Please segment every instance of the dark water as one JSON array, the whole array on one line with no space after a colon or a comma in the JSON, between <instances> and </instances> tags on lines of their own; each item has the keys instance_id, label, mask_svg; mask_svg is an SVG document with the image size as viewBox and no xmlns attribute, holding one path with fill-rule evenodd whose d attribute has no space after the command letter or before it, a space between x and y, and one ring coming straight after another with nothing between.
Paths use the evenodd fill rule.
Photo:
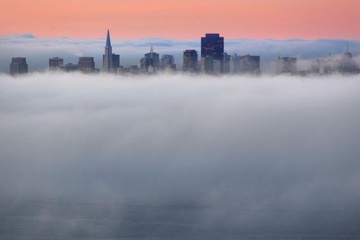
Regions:
<instances>
[{"instance_id":1,"label":"dark water","mask_svg":"<svg viewBox=\"0 0 360 240\"><path fill-rule=\"evenodd\" d=\"M14 201L2 200L0 215L0 239L358 239L360 232L359 228L360 214L359 210L349 211L304 211L285 209L248 209L232 206L207 206L183 205L153 206L125 204L114 204L110 205L98 203L35 200L29 201Z\"/></svg>"}]
</instances>

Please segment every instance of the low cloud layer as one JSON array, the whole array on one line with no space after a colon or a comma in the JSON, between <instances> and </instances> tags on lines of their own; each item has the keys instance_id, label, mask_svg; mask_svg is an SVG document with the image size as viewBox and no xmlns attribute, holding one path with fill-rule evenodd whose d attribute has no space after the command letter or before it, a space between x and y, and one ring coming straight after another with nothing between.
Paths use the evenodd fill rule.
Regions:
<instances>
[{"instance_id":1,"label":"low cloud layer","mask_svg":"<svg viewBox=\"0 0 360 240\"><path fill-rule=\"evenodd\" d=\"M56 56L64 58L65 63L78 63L78 56L91 56L95 58L97 68L102 68L102 56L104 52L105 39L74 39L64 38L56 39L38 38L30 34L18 35L0 36L0 72L9 73L9 66L12 57L27 57L30 71L42 71L48 69L48 62L49 58ZM342 54L346 51L347 43L353 55L358 58L360 51L360 41L354 40L330 39L309 40L295 39L284 40L268 39L255 40L242 38L244 39L225 39L225 51L229 54L234 54L243 55L248 54L261 56L261 70L265 73L273 73L275 69L274 63L278 55L283 56L297 57L299 61L299 70L306 70L310 69L310 64L309 60L323 57L327 57L329 53L336 55ZM200 35L199 39L185 40L179 40L159 38L129 39L117 40L112 38L113 52L120 55L121 66L138 65L141 58L149 51L151 46L154 46L154 50L162 55L165 54L173 54L178 67L182 66L183 51L186 49L196 49L200 55ZM356 60L360 63L360 58Z\"/></svg>"},{"instance_id":2,"label":"low cloud layer","mask_svg":"<svg viewBox=\"0 0 360 240\"><path fill-rule=\"evenodd\" d=\"M182 239L325 238L347 239L359 236L360 168L360 113L357 109L360 101L360 77L301 78L291 77L263 77L259 78L187 76L122 77L105 75L56 74L45 73L15 78L5 75L0 75L0 239L44 238L49 239L131 239Z\"/></svg>"}]
</instances>

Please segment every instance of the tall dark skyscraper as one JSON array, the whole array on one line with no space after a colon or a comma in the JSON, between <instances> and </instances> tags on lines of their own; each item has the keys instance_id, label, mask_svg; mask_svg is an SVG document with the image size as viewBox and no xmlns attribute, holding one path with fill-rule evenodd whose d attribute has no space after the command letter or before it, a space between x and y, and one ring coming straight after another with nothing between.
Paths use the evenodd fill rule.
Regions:
<instances>
[{"instance_id":1,"label":"tall dark skyscraper","mask_svg":"<svg viewBox=\"0 0 360 240\"><path fill-rule=\"evenodd\" d=\"M114 72L120 67L120 55L116 54L112 54L112 68Z\"/></svg>"},{"instance_id":2,"label":"tall dark skyscraper","mask_svg":"<svg viewBox=\"0 0 360 240\"><path fill-rule=\"evenodd\" d=\"M28 64L26 62L26 58L20 57L15 57L17 58L12 58L12 61L10 65L10 74L13 75L28 73Z\"/></svg>"},{"instance_id":3,"label":"tall dark skyscraper","mask_svg":"<svg viewBox=\"0 0 360 240\"><path fill-rule=\"evenodd\" d=\"M113 68L113 64L112 49L110 38L110 34L108 29L107 31L107 35L105 49L105 53L103 57L103 71L106 72L111 72Z\"/></svg>"},{"instance_id":4,"label":"tall dark skyscraper","mask_svg":"<svg viewBox=\"0 0 360 240\"><path fill-rule=\"evenodd\" d=\"M221 61L223 59L224 47L224 38L219 35L220 34L206 34L206 36L201 38L201 57L205 57L209 56L213 57L213 59Z\"/></svg>"},{"instance_id":5,"label":"tall dark skyscraper","mask_svg":"<svg viewBox=\"0 0 360 240\"><path fill-rule=\"evenodd\" d=\"M153 47L151 47L150 52L145 54L143 58L140 61L140 69L142 72L153 73L151 72L156 72L160 67L160 61L159 54L154 52L153 49Z\"/></svg>"},{"instance_id":6,"label":"tall dark skyscraper","mask_svg":"<svg viewBox=\"0 0 360 240\"><path fill-rule=\"evenodd\" d=\"M220 73L224 72L223 71L223 67L224 45L224 39L222 36L221 38L219 34L211 33L213 34L206 34L206 36L201 38L201 51L202 67L201 65L202 70L206 73L214 73L214 61L218 61L216 62L220 64Z\"/></svg>"},{"instance_id":7,"label":"tall dark skyscraper","mask_svg":"<svg viewBox=\"0 0 360 240\"><path fill-rule=\"evenodd\" d=\"M197 72L198 70L198 55L196 50L185 50L183 54L183 71L188 72Z\"/></svg>"}]
</instances>

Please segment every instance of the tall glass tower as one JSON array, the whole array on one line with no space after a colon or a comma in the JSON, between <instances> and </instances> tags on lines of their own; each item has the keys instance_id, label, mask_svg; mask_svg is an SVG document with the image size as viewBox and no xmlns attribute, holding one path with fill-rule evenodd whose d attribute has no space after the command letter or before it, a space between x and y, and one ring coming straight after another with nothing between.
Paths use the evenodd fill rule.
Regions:
<instances>
[{"instance_id":1,"label":"tall glass tower","mask_svg":"<svg viewBox=\"0 0 360 240\"><path fill-rule=\"evenodd\" d=\"M212 34L206 34L206 36L201 38L201 51L202 67L201 65L202 71L203 71L207 73L214 73L214 62L216 64L215 65L219 65L219 72L222 73L223 71L224 46L224 38L219 35L220 34L214 33L210 33Z\"/></svg>"},{"instance_id":2,"label":"tall glass tower","mask_svg":"<svg viewBox=\"0 0 360 240\"><path fill-rule=\"evenodd\" d=\"M214 60L217 60L222 61L223 57L224 49L224 39L222 36L221 38L219 34L206 34L206 36L201 38L201 57L213 57Z\"/></svg>"}]
</instances>

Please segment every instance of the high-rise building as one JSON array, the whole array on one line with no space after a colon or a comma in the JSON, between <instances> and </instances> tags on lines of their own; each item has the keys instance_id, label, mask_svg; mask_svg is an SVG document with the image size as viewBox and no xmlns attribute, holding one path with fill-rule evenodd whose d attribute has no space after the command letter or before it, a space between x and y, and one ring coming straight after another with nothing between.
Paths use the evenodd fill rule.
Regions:
<instances>
[{"instance_id":1,"label":"high-rise building","mask_svg":"<svg viewBox=\"0 0 360 240\"><path fill-rule=\"evenodd\" d=\"M338 62L337 67L337 71L341 73L350 74L356 74L360 72L359 66L358 66L351 53L350 51L349 53L349 49L347 46L347 50L343 55L342 59Z\"/></svg>"},{"instance_id":2,"label":"high-rise building","mask_svg":"<svg viewBox=\"0 0 360 240\"><path fill-rule=\"evenodd\" d=\"M231 56L230 61L230 73L233 74L239 74L240 72L240 56L238 56L235 52L235 54Z\"/></svg>"},{"instance_id":3,"label":"high-rise building","mask_svg":"<svg viewBox=\"0 0 360 240\"><path fill-rule=\"evenodd\" d=\"M276 73L279 74L287 73L290 74L296 74L297 72L297 58L289 57L278 57L276 64Z\"/></svg>"},{"instance_id":4,"label":"high-rise building","mask_svg":"<svg viewBox=\"0 0 360 240\"><path fill-rule=\"evenodd\" d=\"M59 67L63 65L63 59L58 57L53 57L55 58L50 58L49 61L49 70L51 71L58 70L61 68Z\"/></svg>"},{"instance_id":5,"label":"high-rise building","mask_svg":"<svg viewBox=\"0 0 360 240\"><path fill-rule=\"evenodd\" d=\"M160 63L159 54L154 52L153 49L153 47L151 47L150 52L144 55L144 59L143 57L140 61L140 68L141 72L146 73L152 73L157 71L160 67Z\"/></svg>"},{"instance_id":6,"label":"high-rise building","mask_svg":"<svg viewBox=\"0 0 360 240\"><path fill-rule=\"evenodd\" d=\"M340 59L338 56L333 56L332 57L331 52L327 58L313 60L311 66L311 73L316 74L320 74L324 75L337 73L348 74L356 74L360 73L360 69L359 66L353 58L354 57L352 55L347 46L347 50Z\"/></svg>"},{"instance_id":7,"label":"high-rise building","mask_svg":"<svg viewBox=\"0 0 360 240\"><path fill-rule=\"evenodd\" d=\"M92 57L79 57L78 68L81 72L86 73L91 73L95 72L95 65L94 58Z\"/></svg>"},{"instance_id":8,"label":"high-rise building","mask_svg":"<svg viewBox=\"0 0 360 240\"><path fill-rule=\"evenodd\" d=\"M209 34L207 33L204 38L203 36L201 39L201 50L202 66L202 70L206 73L213 73L214 71L214 64L210 62L212 58L212 61L218 61L220 64L220 73L224 72L223 71L223 67L224 47L224 38L219 35L220 34L215 33Z\"/></svg>"},{"instance_id":9,"label":"high-rise building","mask_svg":"<svg viewBox=\"0 0 360 240\"><path fill-rule=\"evenodd\" d=\"M22 57L15 57L17 58L12 58L12 60L10 66L10 74L12 75L23 74L28 73L28 64L26 62L26 58Z\"/></svg>"},{"instance_id":10,"label":"high-rise building","mask_svg":"<svg viewBox=\"0 0 360 240\"><path fill-rule=\"evenodd\" d=\"M226 53L224 53L223 56L223 73L225 74L229 74L230 72L231 56Z\"/></svg>"},{"instance_id":11,"label":"high-rise building","mask_svg":"<svg viewBox=\"0 0 360 240\"><path fill-rule=\"evenodd\" d=\"M112 54L112 68L115 73L120 66L120 55L116 54Z\"/></svg>"},{"instance_id":12,"label":"high-rise building","mask_svg":"<svg viewBox=\"0 0 360 240\"><path fill-rule=\"evenodd\" d=\"M202 73L213 74L214 72L214 61L215 61L213 57L211 56L206 56L201 58L201 71Z\"/></svg>"},{"instance_id":13,"label":"high-rise building","mask_svg":"<svg viewBox=\"0 0 360 240\"><path fill-rule=\"evenodd\" d=\"M110 32L108 28L106 36L105 50L105 54L103 56L103 71L106 72L117 72L120 66L120 55L112 53L112 49L110 37Z\"/></svg>"},{"instance_id":14,"label":"high-rise building","mask_svg":"<svg viewBox=\"0 0 360 240\"><path fill-rule=\"evenodd\" d=\"M241 56L240 55L239 62L239 67L240 73L245 74L260 74L260 56L252 56L248 54L247 55Z\"/></svg>"},{"instance_id":15,"label":"high-rise building","mask_svg":"<svg viewBox=\"0 0 360 240\"><path fill-rule=\"evenodd\" d=\"M174 62L174 57L173 55L165 54L161 57L161 69L164 70L176 70L176 66Z\"/></svg>"},{"instance_id":16,"label":"high-rise building","mask_svg":"<svg viewBox=\"0 0 360 240\"><path fill-rule=\"evenodd\" d=\"M196 50L185 50L183 54L183 71L188 72L197 72L198 70L198 54Z\"/></svg>"},{"instance_id":17,"label":"high-rise building","mask_svg":"<svg viewBox=\"0 0 360 240\"><path fill-rule=\"evenodd\" d=\"M103 56L103 71L106 72L112 72L113 66L113 59L112 48L110 38L110 34L108 29L107 31L107 35L106 39L105 52Z\"/></svg>"},{"instance_id":18,"label":"high-rise building","mask_svg":"<svg viewBox=\"0 0 360 240\"><path fill-rule=\"evenodd\" d=\"M111 56L112 62L112 69L111 67L110 71L103 71L106 72L112 72L116 73L118 69L120 66L120 55L116 54L112 54L112 58ZM105 60L105 55L103 55L103 63Z\"/></svg>"}]
</instances>

